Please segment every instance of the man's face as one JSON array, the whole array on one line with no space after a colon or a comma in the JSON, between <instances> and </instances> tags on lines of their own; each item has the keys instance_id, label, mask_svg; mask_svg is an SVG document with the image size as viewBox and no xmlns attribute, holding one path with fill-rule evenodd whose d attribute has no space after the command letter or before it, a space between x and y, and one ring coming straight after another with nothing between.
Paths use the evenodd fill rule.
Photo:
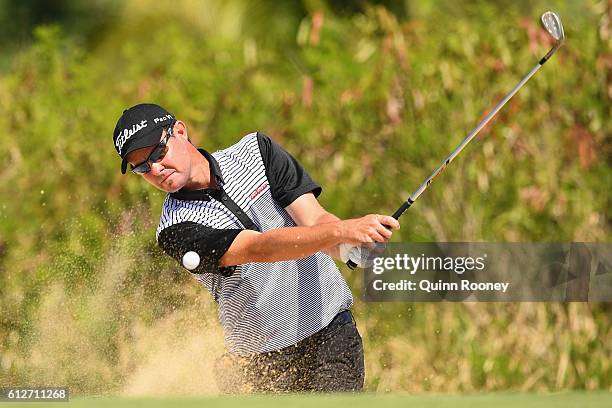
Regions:
<instances>
[{"instance_id":1,"label":"man's face","mask_svg":"<svg viewBox=\"0 0 612 408\"><path fill-rule=\"evenodd\" d=\"M142 175L145 180L157 188L166 192L175 192L181 189L189 181L191 170L191 160L189 150L190 143L188 140L185 127L182 122L178 121L174 124L172 136L168 138L164 158L155 163L148 162L152 170ZM151 146L136 150L128 154L127 159L132 166L138 165L148 159L156 146ZM160 139L160 141L166 138L166 130L164 130Z\"/></svg>"}]
</instances>

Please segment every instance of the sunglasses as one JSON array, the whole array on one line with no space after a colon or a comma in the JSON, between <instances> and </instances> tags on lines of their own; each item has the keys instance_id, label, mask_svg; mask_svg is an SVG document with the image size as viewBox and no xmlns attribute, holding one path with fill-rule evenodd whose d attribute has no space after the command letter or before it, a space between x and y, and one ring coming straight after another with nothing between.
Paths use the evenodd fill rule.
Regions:
<instances>
[{"instance_id":1,"label":"sunglasses","mask_svg":"<svg viewBox=\"0 0 612 408\"><path fill-rule=\"evenodd\" d=\"M173 125L172 125L166 129L166 136L160 141L149 155L146 160L136 165L131 166L131 170L134 174L138 174L140 175L145 174L151 171L151 166L150 164L159 162L164 158L168 150L167 144L170 137L173 136L172 131Z\"/></svg>"}]
</instances>

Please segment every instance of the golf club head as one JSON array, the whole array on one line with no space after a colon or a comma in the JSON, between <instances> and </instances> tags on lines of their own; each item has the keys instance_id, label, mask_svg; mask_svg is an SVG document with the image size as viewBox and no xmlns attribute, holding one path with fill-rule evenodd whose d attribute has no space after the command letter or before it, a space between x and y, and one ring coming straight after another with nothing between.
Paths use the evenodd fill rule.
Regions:
<instances>
[{"instance_id":1,"label":"golf club head","mask_svg":"<svg viewBox=\"0 0 612 408\"><path fill-rule=\"evenodd\" d=\"M551 36L559 43L563 42L565 38L563 27L559 16L555 13L551 11L547 11L541 16L541 20L544 27Z\"/></svg>"}]
</instances>

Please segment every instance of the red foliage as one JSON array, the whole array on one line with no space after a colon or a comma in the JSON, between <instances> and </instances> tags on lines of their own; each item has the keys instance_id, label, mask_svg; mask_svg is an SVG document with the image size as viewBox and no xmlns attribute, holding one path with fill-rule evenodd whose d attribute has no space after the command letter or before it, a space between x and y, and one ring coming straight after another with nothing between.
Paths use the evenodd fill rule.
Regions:
<instances>
[{"instance_id":1,"label":"red foliage","mask_svg":"<svg viewBox=\"0 0 612 408\"><path fill-rule=\"evenodd\" d=\"M580 125L575 125L569 132L569 139L572 147L570 151L578 151L578 158L583 169L587 169L596 158L596 149L594 139L590 132Z\"/></svg>"}]
</instances>

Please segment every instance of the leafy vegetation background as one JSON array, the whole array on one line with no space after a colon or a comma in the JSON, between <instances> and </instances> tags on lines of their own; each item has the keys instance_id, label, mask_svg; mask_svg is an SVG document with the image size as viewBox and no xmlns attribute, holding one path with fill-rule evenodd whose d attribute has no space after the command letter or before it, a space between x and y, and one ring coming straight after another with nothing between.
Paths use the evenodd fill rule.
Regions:
<instances>
[{"instance_id":1,"label":"leafy vegetation background","mask_svg":"<svg viewBox=\"0 0 612 408\"><path fill-rule=\"evenodd\" d=\"M567 42L406 214L394 241L610 242L611 141L610 110L610 1L475 1L434 2L238 1L64 1L35 3L1 0L2 36L0 58L0 359L0 385L68 385L74 394L179 394L216 392L211 366L223 350L214 304L202 287L156 247L154 233L164 195L134 176L122 176L111 136L116 120L124 108L143 101L158 102L186 122L193 142L211 151L228 146L255 129L266 133L297 157L324 189L321 203L342 218L393 211L551 46L551 41L539 26L539 14L550 8L562 14ZM382 391L438 391L611 389L611 309L608 304L562 303L437 304L365 303L360 299L361 275L342 267L356 298L355 313L366 347L367 390Z\"/></svg>"}]
</instances>

